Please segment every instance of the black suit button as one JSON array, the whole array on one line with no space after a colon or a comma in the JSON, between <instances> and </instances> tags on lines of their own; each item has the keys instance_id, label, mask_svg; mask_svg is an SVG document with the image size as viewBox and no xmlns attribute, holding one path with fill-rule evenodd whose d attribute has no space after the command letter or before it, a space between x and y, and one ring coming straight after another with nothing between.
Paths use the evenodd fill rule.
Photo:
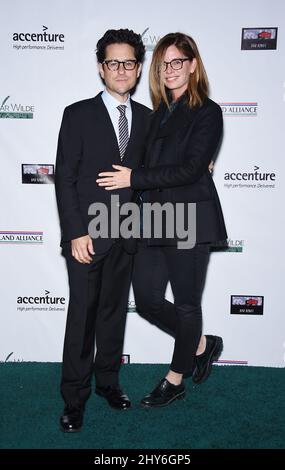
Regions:
<instances>
[{"instance_id":1,"label":"black suit button","mask_svg":"<svg viewBox=\"0 0 285 470\"><path fill-rule=\"evenodd\" d=\"M162 189L160 188L157 189L158 192L162 192Z\"/></svg>"}]
</instances>

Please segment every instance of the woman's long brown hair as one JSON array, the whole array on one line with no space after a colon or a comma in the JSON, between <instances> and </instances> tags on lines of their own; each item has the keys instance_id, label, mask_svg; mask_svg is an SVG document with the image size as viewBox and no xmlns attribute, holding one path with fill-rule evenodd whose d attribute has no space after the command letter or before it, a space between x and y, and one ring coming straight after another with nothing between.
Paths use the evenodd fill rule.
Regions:
<instances>
[{"instance_id":1,"label":"woman's long brown hair","mask_svg":"<svg viewBox=\"0 0 285 470\"><path fill-rule=\"evenodd\" d=\"M162 99L169 107L169 101L167 95L167 90L162 80L160 72L166 50L169 46L173 45L177 47L185 56L191 60L196 59L197 63L194 73L190 74L187 92L188 92L189 106L191 107L201 106L204 100L208 95L208 81L205 69L196 44L194 40L189 36L180 32L176 33L170 33L160 39L155 48L152 59L149 76L151 97L154 110L156 110Z\"/></svg>"}]
</instances>

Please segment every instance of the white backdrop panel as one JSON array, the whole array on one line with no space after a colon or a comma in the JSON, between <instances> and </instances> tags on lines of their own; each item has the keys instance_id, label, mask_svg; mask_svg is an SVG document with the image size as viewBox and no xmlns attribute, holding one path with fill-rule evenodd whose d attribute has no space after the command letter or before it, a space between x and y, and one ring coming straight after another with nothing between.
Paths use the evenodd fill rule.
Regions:
<instances>
[{"instance_id":1,"label":"white backdrop panel","mask_svg":"<svg viewBox=\"0 0 285 470\"><path fill-rule=\"evenodd\" d=\"M68 284L64 260L60 254L60 233L53 184L22 184L21 164L54 164L58 132L64 107L73 102L93 96L103 88L98 75L94 51L98 40L107 29L127 27L144 34L147 51L142 77L134 98L149 106L148 75L152 47L160 37L171 31L183 31L193 36L198 44L211 83L211 98L220 103L258 103L257 116L224 116L224 139L215 167L214 178L223 206L229 237L234 245L243 244L243 252L222 251L212 254L203 298L204 332L223 336L225 347L219 362L284 367L285 323L282 304L284 224L284 189L281 178L284 173L284 109L285 5L282 0L254 0L250 1L205 0L201 3L187 0L181 0L177 9L173 11L173 2L162 0L141 2L109 0L107 5L98 0L13 0L1 0L0 56L2 65L0 106L12 113L14 105L33 107L33 119L0 119L1 179L0 247L1 255L1 301L0 360L39 361L60 361L68 301ZM168 363L171 359L173 339L130 311L128 317L124 353L130 356L131 362ZM278 27L277 50L241 51L241 30L246 27ZM225 173L251 173L257 166L259 172L275 173L274 188L227 187ZM41 33L46 28L46 32L64 34L63 49L30 49L29 45L47 45L46 43L13 41L13 33ZM264 315L231 315L230 295L264 296ZM43 232L41 243L26 243L32 236L31 232ZM48 304L39 297L61 298L62 304ZM15 244L15 239L20 231L26 232ZM172 292L168 286L167 295L172 300ZM131 291L129 304L133 306L133 295ZM26 304L18 302L29 297ZM10 232L10 243L5 232Z\"/></svg>"}]
</instances>

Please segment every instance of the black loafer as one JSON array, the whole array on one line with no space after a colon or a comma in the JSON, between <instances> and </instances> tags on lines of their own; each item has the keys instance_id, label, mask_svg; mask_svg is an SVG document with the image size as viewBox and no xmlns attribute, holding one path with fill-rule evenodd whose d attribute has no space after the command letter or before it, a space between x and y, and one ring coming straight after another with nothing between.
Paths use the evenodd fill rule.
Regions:
<instances>
[{"instance_id":1,"label":"black loafer","mask_svg":"<svg viewBox=\"0 0 285 470\"><path fill-rule=\"evenodd\" d=\"M99 387L97 386L95 391L97 395L98 395L106 399L109 405L113 408L119 410L126 410L131 407L131 403L127 395L123 393L123 391L118 387L110 387L112 386L104 387Z\"/></svg>"},{"instance_id":2,"label":"black loafer","mask_svg":"<svg viewBox=\"0 0 285 470\"><path fill-rule=\"evenodd\" d=\"M75 432L79 432L83 424L83 420L84 408L85 407L79 406L66 405L64 409L63 413L60 418L60 427L63 432L67 432L70 433Z\"/></svg>"},{"instance_id":3,"label":"black loafer","mask_svg":"<svg viewBox=\"0 0 285 470\"><path fill-rule=\"evenodd\" d=\"M212 363L218 359L222 351L223 347L223 341L221 337L217 336L210 335L206 335L206 346L205 351L201 354L195 357L194 370L192 375L192 379L195 384L200 384L206 380L209 376L211 372L212 367Z\"/></svg>"},{"instance_id":4,"label":"black loafer","mask_svg":"<svg viewBox=\"0 0 285 470\"><path fill-rule=\"evenodd\" d=\"M161 407L166 406L172 402L177 399L183 399L185 396L185 387L183 382L179 385L174 385L169 382L165 377L159 383L155 389L149 394L144 397L141 401L141 405L148 408L153 407Z\"/></svg>"}]
</instances>

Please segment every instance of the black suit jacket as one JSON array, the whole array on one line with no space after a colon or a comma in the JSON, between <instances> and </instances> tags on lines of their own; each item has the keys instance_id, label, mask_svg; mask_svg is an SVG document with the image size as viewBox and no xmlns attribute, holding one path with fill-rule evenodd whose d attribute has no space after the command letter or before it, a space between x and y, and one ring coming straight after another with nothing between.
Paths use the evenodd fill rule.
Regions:
<instances>
[{"instance_id":1,"label":"black suit jacket","mask_svg":"<svg viewBox=\"0 0 285 470\"><path fill-rule=\"evenodd\" d=\"M110 192L97 185L96 180L101 171L114 171L111 164L121 164L133 169L140 166L145 148L145 140L149 122L150 109L136 102L131 99L132 113L132 127L129 141L122 163L120 158L117 138L108 112L99 93L97 97L77 102L67 107L64 111L58 142L55 177L55 185L62 235L62 244L71 240L88 234L88 225L93 216L88 216L88 207L95 202L105 203L110 214L111 193L119 195L120 204L131 201L133 191L129 188ZM94 249L96 253L102 253L108 250L112 244L111 238L98 238L93 240Z\"/></svg>"},{"instance_id":2,"label":"black suit jacket","mask_svg":"<svg viewBox=\"0 0 285 470\"><path fill-rule=\"evenodd\" d=\"M161 126L161 121L166 111L166 105L162 103L159 108L153 115L147 143L147 148L144 163L144 167L133 170L131 176L131 188L138 190L145 190L144 201L153 203L158 202L162 204L166 202L177 203L196 203L197 225L196 239L198 243L219 241L227 238L223 215L215 185L208 169L209 164L214 157L221 139L223 124L221 107L207 97L202 106L190 109L185 99L181 99L165 124ZM177 239L166 239L163 235L161 239L151 239L150 244L165 245L172 245L177 243ZM187 213L185 209L185 224L187 224Z\"/></svg>"}]
</instances>

